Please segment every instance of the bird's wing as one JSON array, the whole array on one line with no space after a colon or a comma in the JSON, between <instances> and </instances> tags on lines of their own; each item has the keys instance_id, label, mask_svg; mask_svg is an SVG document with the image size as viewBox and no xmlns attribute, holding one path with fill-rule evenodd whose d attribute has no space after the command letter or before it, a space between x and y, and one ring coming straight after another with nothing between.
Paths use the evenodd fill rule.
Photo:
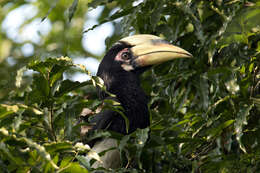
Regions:
<instances>
[{"instance_id":1,"label":"bird's wing","mask_svg":"<svg viewBox=\"0 0 260 173\"><path fill-rule=\"evenodd\" d=\"M90 121L90 123L94 125L93 130L100 129L107 129L109 125L113 119L116 113L117 112L115 112L111 110L105 110L101 112L93 117Z\"/></svg>"}]
</instances>

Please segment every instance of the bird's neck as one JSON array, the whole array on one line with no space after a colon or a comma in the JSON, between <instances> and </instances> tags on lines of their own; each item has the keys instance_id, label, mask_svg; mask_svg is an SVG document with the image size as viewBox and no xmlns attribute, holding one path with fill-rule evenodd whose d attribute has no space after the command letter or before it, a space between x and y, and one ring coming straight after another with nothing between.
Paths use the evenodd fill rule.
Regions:
<instances>
[{"instance_id":1,"label":"bird's neck","mask_svg":"<svg viewBox=\"0 0 260 173\"><path fill-rule=\"evenodd\" d=\"M128 74L124 76L121 72L121 76L117 78L119 80L114 80L108 85L107 86L108 91L116 95L116 97L121 104L124 109L124 112L127 117L129 121L129 133L133 132L134 131L138 128L145 128L149 126L150 121L148 108L147 103L148 105L148 98L144 91L143 90L140 85L140 82L138 76L129 74ZM125 131L125 123L122 124L122 125ZM121 116L118 117L122 120L124 118Z\"/></svg>"}]
</instances>

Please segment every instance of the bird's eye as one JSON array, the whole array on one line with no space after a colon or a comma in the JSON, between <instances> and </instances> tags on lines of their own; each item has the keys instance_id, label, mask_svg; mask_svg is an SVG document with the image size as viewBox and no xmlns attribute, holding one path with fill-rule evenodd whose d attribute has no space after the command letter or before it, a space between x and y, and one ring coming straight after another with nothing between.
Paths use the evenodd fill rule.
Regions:
<instances>
[{"instance_id":1,"label":"bird's eye","mask_svg":"<svg viewBox=\"0 0 260 173\"><path fill-rule=\"evenodd\" d=\"M124 52L121 54L121 58L124 60L126 60L130 59L130 53L128 52Z\"/></svg>"}]
</instances>

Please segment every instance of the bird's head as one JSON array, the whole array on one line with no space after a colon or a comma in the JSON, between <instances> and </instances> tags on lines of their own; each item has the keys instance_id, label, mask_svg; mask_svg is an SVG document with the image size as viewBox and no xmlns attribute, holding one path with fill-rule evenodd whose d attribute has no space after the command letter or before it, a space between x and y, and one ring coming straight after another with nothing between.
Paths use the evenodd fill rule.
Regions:
<instances>
[{"instance_id":1,"label":"bird's head","mask_svg":"<svg viewBox=\"0 0 260 173\"><path fill-rule=\"evenodd\" d=\"M158 64L178 58L189 58L193 56L188 52L183 49L173 45L169 43L161 38L157 36L145 34L141 34L137 35L126 37L118 41L107 53L104 57L99 66L97 75L103 79L105 83L108 88L113 81L117 80L123 80L122 76L138 76L150 66Z\"/></svg>"},{"instance_id":2,"label":"bird's head","mask_svg":"<svg viewBox=\"0 0 260 173\"><path fill-rule=\"evenodd\" d=\"M159 37L152 35L136 35L127 37L120 40L107 52L100 64L96 75L102 78L106 87L107 91L117 96L113 98L123 106L125 115L128 117L129 123L129 130L127 133L124 120L121 116L114 116L118 115L112 111L112 113L104 113L105 116L100 116L100 122L97 123L97 128L106 128L108 123L109 125L108 130L119 132L123 134L131 133L138 128L145 128L150 125L148 105L147 107L148 98L143 90L142 90L139 79L140 74L150 67L154 65L158 64L178 58L189 58L193 56L190 53L179 47L170 44ZM98 87L98 93L101 99L104 99L109 95Z\"/></svg>"}]
</instances>

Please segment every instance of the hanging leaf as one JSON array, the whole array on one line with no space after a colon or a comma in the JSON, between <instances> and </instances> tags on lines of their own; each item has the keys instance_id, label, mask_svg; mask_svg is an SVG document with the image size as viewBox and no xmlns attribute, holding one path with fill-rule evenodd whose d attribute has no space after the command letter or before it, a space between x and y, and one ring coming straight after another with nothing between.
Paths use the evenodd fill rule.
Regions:
<instances>
[{"instance_id":1,"label":"hanging leaf","mask_svg":"<svg viewBox=\"0 0 260 173\"><path fill-rule=\"evenodd\" d=\"M75 82L74 82L70 80L65 80L61 82L60 87L59 87L57 92L55 92L55 97L60 97L65 94L69 92L77 89L84 86L89 85L92 83L89 81L85 82L81 82L83 83L77 81Z\"/></svg>"},{"instance_id":2,"label":"hanging leaf","mask_svg":"<svg viewBox=\"0 0 260 173\"><path fill-rule=\"evenodd\" d=\"M106 2L108 1L106 0L92 0L88 3L88 7L96 8L97 6L102 5Z\"/></svg>"},{"instance_id":3,"label":"hanging leaf","mask_svg":"<svg viewBox=\"0 0 260 173\"><path fill-rule=\"evenodd\" d=\"M243 135L243 127L248 124L248 119L249 111L252 109L253 105L249 105L244 103L240 103L240 106L239 111L237 115L237 117L235 121L235 126L236 140L238 141L240 149L245 153L247 153L246 148L245 149L243 142L242 144L241 138Z\"/></svg>"},{"instance_id":4,"label":"hanging leaf","mask_svg":"<svg viewBox=\"0 0 260 173\"><path fill-rule=\"evenodd\" d=\"M69 22L71 22L71 20L73 17L77 9L78 4L78 0L74 0L72 4L69 8L69 17L68 15L69 19Z\"/></svg>"},{"instance_id":5,"label":"hanging leaf","mask_svg":"<svg viewBox=\"0 0 260 173\"><path fill-rule=\"evenodd\" d=\"M84 31L83 33L85 33L91 30L93 30L97 27L101 25L110 21L113 21L120 18L124 16L126 16L135 10L135 7L132 7L127 9L121 10L119 10L111 16L104 20L100 22L99 23L98 25L94 25L94 26Z\"/></svg>"}]
</instances>

